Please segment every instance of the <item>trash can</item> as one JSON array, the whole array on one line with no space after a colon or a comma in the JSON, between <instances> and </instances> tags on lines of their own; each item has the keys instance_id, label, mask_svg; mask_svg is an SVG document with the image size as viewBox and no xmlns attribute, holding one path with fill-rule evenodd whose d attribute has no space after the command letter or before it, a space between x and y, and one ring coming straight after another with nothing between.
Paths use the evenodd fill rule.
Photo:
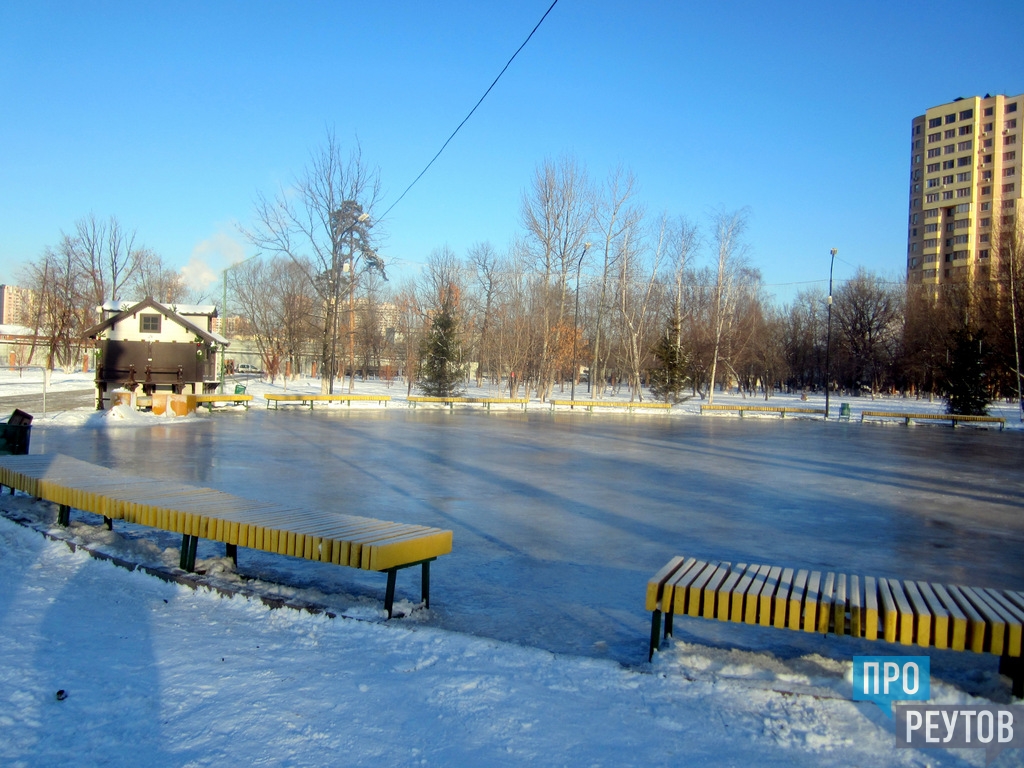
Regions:
<instances>
[{"instance_id":1,"label":"trash can","mask_svg":"<svg viewBox=\"0 0 1024 768\"><path fill-rule=\"evenodd\" d=\"M234 388L234 395L246 394L246 386L241 384L236 384Z\"/></svg>"},{"instance_id":2,"label":"trash can","mask_svg":"<svg viewBox=\"0 0 1024 768\"><path fill-rule=\"evenodd\" d=\"M25 455L29 453L30 434L33 416L16 408L5 424L0 425L0 454L7 455Z\"/></svg>"},{"instance_id":3,"label":"trash can","mask_svg":"<svg viewBox=\"0 0 1024 768\"><path fill-rule=\"evenodd\" d=\"M849 403L841 403L840 413L839 418L841 420L850 420L851 416L851 411Z\"/></svg>"}]
</instances>

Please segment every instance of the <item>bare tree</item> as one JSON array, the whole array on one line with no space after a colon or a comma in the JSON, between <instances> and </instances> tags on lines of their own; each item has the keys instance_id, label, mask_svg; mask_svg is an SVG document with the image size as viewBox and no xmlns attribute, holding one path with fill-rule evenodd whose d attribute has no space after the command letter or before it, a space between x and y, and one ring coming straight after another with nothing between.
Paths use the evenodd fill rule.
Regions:
<instances>
[{"instance_id":1,"label":"bare tree","mask_svg":"<svg viewBox=\"0 0 1024 768\"><path fill-rule=\"evenodd\" d=\"M535 259L536 267L542 278L539 297L541 301L542 333L538 377L538 398L546 399L552 385L554 375L550 351L551 345L560 346L560 332L565 320L570 275L582 255L590 228L592 210L590 186L585 172L576 159L566 156L556 163L547 160L537 171L529 194L524 193L521 210L522 220L527 233L527 244Z\"/></svg>"},{"instance_id":2,"label":"bare tree","mask_svg":"<svg viewBox=\"0 0 1024 768\"><path fill-rule=\"evenodd\" d=\"M164 304L186 303L190 292L180 272L165 265L161 256L148 248L139 248L137 252L136 267L121 292L125 294L119 298L141 300L149 296Z\"/></svg>"},{"instance_id":3,"label":"bare tree","mask_svg":"<svg viewBox=\"0 0 1024 768\"><path fill-rule=\"evenodd\" d=\"M118 300L122 298L121 293L139 268L140 248L135 247L136 233L125 229L113 215L106 221L99 221L93 213L75 222L75 235L65 240L72 245L72 252L78 269L90 283L90 299L94 305L99 306L109 299Z\"/></svg>"},{"instance_id":4,"label":"bare tree","mask_svg":"<svg viewBox=\"0 0 1024 768\"><path fill-rule=\"evenodd\" d=\"M713 403L718 363L721 357L725 333L732 318L736 304L740 274L747 264L748 247L742 240L747 224L748 211L744 209L734 212L719 211L713 218L713 243L717 266L713 297L711 322L713 343L711 357L709 404Z\"/></svg>"},{"instance_id":5,"label":"bare tree","mask_svg":"<svg viewBox=\"0 0 1024 768\"><path fill-rule=\"evenodd\" d=\"M384 274L384 262L376 250L372 216L380 197L379 172L365 164L358 144L346 155L332 132L328 132L324 146L312 154L309 164L290 190L281 190L274 200L261 195L256 200L256 226L244 232L251 243L265 252L286 256L308 270L307 279L325 307L321 331L321 388L324 393L332 392L337 368L337 347L341 301L347 293L350 380L349 391L354 388L355 363L354 344L355 325L354 306L355 289L361 272L369 269Z\"/></svg>"},{"instance_id":6,"label":"bare tree","mask_svg":"<svg viewBox=\"0 0 1024 768\"><path fill-rule=\"evenodd\" d=\"M82 346L82 332L92 324L94 306L82 291L88 280L76 255L76 244L74 238L65 234L57 248L47 247L39 258L25 267L21 281L35 293L32 314L34 336L46 338L46 370L52 370L56 364L68 368L75 366Z\"/></svg>"}]
</instances>

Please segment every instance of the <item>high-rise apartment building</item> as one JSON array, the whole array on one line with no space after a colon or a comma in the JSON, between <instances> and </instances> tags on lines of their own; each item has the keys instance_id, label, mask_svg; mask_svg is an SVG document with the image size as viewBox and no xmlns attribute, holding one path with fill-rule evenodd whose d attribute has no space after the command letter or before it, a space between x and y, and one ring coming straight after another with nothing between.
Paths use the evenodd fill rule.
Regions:
<instances>
[{"instance_id":1,"label":"high-rise apartment building","mask_svg":"<svg viewBox=\"0 0 1024 768\"><path fill-rule=\"evenodd\" d=\"M0 286L0 324L9 325L22 325L27 324L27 315L31 299L31 290L5 284Z\"/></svg>"},{"instance_id":2,"label":"high-rise apartment building","mask_svg":"<svg viewBox=\"0 0 1024 768\"><path fill-rule=\"evenodd\" d=\"M910 196L908 227L907 282L911 284L939 286L976 280L987 281L999 276L999 232L1008 229L1022 213L1022 160L1024 129L1024 96L987 95L983 97L962 98L929 109L912 121Z\"/></svg>"}]
</instances>

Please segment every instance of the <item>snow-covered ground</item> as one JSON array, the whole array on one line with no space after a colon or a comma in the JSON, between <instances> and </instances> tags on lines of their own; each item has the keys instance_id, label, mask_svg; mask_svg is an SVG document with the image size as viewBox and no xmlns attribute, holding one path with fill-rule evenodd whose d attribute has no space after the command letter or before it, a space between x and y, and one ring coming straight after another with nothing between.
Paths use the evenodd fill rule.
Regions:
<instances>
[{"instance_id":1,"label":"snow-covered ground","mask_svg":"<svg viewBox=\"0 0 1024 768\"><path fill-rule=\"evenodd\" d=\"M223 560L206 559L202 581L229 593L171 583L94 558L40 535L44 531L132 563L173 571L178 553L167 538L138 536L120 526L112 533L77 516L70 531L57 530L52 506L26 497L0 496L0 554L0 764L21 766L78 765L679 765L983 765L984 752L896 750L892 722L873 704L852 702L850 660L793 649L794 633L770 630L769 649L754 652L678 639L648 665L539 650L525 641L511 644L439 628L438 613L400 604L408 617L384 622L378 596L329 596L309 587L284 588L257 580L243 581ZM103 415L86 408L37 418L34 427L68 439L78 426L145 428L170 421L123 410ZM991 670L971 676L969 686L932 678L933 703L1006 701L1006 682ZM850 400L855 423L860 409L940 411L942 404L894 398L881 402ZM269 594L326 606L340 618L266 606L258 597ZM692 418L700 404L692 400L664 413L633 415L632 419ZM27 376L22 382L0 376L0 395L40 392ZM403 409L404 386L357 382L357 392L387 391ZM88 376L53 377L50 391L88 387ZM624 417L613 412L579 416L580 423L599 424ZM995 765L1024 765L1024 753L1010 749ZM184 430L211 417L203 413L173 422ZM288 391L319 391L317 382L289 382ZM247 383L252 394L282 389L252 380ZM1015 405L1003 408L1009 426L1017 426ZM716 402L739 401L735 396L716 396ZM887 653L881 645L858 652Z\"/></svg>"}]
</instances>

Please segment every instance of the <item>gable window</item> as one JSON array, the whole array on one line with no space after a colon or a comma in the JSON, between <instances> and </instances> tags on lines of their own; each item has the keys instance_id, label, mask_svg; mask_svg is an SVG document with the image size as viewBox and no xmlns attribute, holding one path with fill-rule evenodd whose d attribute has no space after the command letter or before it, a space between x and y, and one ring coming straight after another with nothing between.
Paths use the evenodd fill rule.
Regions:
<instances>
[{"instance_id":1,"label":"gable window","mask_svg":"<svg viewBox=\"0 0 1024 768\"><path fill-rule=\"evenodd\" d=\"M159 314L140 314L140 333L160 333L162 316Z\"/></svg>"}]
</instances>

